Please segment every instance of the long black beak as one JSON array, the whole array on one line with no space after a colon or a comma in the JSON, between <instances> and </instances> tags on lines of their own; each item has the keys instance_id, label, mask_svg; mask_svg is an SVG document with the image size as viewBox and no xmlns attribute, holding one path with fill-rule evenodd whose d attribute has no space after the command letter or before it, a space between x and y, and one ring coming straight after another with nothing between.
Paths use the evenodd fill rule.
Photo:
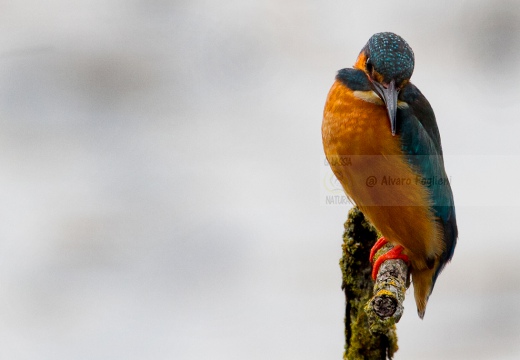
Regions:
<instances>
[{"instance_id":1,"label":"long black beak","mask_svg":"<svg viewBox=\"0 0 520 360\"><path fill-rule=\"evenodd\" d=\"M395 82L393 79L386 87L383 85L375 81L372 82L375 91L384 102L386 106L391 128L392 135L395 136L396 130L396 122L397 104L397 100L399 91L395 86Z\"/></svg>"}]
</instances>

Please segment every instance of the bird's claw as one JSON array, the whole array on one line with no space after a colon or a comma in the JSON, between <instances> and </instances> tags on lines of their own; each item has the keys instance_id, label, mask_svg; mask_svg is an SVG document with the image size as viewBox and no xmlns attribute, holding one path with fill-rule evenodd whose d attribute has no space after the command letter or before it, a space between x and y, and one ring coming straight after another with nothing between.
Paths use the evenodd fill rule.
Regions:
<instances>
[{"instance_id":1,"label":"bird's claw","mask_svg":"<svg viewBox=\"0 0 520 360\"><path fill-rule=\"evenodd\" d=\"M380 250L384 245L388 243L388 240L384 237L382 237L378 239L371 249L370 254L369 261L372 262L373 262L374 257L378 250Z\"/></svg>"}]
</instances>

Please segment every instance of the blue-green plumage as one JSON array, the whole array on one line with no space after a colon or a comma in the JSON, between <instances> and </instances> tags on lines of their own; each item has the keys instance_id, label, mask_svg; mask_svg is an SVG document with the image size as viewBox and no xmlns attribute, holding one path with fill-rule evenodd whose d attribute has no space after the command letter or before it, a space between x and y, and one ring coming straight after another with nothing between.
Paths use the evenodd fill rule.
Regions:
<instances>
[{"instance_id":1,"label":"blue-green plumage","mask_svg":"<svg viewBox=\"0 0 520 360\"><path fill-rule=\"evenodd\" d=\"M371 89L370 82L368 78L364 72L360 70L356 69L349 68L345 68L338 71L336 78L344 84L350 89L354 91L370 91Z\"/></svg>"},{"instance_id":2,"label":"blue-green plumage","mask_svg":"<svg viewBox=\"0 0 520 360\"><path fill-rule=\"evenodd\" d=\"M433 284L444 265L452 258L458 234L453 196L449 180L445 171L440 136L434 113L429 103L417 87L409 83L400 91L399 99L408 105L397 111L397 132L401 137L402 149L413 168L419 174L424 185L428 187L433 210L436 217L441 224L444 233L443 240L445 244L445 249L440 257L439 264L434 277Z\"/></svg>"},{"instance_id":3,"label":"blue-green plumage","mask_svg":"<svg viewBox=\"0 0 520 360\"><path fill-rule=\"evenodd\" d=\"M383 81L387 83L392 79L399 83L406 79L410 78L413 72L414 66L414 54L411 48L404 39L394 33L388 32L376 33L371 37L365 47L362 51L365 51L369 58L369 63L383 75Z\"/></svg>"}]
</instances>

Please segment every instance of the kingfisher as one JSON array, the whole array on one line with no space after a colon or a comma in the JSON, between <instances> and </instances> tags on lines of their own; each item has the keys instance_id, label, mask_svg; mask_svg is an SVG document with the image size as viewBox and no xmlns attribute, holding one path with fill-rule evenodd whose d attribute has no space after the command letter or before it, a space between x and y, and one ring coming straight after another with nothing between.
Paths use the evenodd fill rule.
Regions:
<instances>
[{"instance_id":1,"label":"kingfisher","mask_svg":"<svg viewBox=\"0 0 520 360\"><path fill-rule=\"evenodd\" d=\"M415 62L414 53L406 41L400 36L390 32L375 33L362 49L353 67L339 70L326 100L322 126L322 137L325 155L333 171L351 202L355 203L382 235L372 248L370 258L371 263L377 250L388 242L394 247L373 264L372 277L376 279L380 265L388 259L403 259L408 265L414 289L414 295L419 317L423 319L428 300L439 274L453 255L458 235L454 202L451 186L445 170L440 135L432 107L417 87L410 82Z\"/></svg>"}]
</instances>

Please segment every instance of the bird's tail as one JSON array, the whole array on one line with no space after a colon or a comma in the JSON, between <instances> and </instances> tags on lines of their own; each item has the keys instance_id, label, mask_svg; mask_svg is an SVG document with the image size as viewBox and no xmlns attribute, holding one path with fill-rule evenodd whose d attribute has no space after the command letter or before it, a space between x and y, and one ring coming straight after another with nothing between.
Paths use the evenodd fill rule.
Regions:
<instances>
[{"instance_id":1,"label":"bird's tail","mask_svg":"<svg viewBox=\"0 0 520 360\"><path fill-rule=\"evenodd\" d=\"M414 290L414 295L416 303L418 314L421 319L423 319L425 312L428 299L433 289L435 272L435 266L431 269L427 268L419 270L412 269L412 278Z\"/></svg>"}]
</instances>

